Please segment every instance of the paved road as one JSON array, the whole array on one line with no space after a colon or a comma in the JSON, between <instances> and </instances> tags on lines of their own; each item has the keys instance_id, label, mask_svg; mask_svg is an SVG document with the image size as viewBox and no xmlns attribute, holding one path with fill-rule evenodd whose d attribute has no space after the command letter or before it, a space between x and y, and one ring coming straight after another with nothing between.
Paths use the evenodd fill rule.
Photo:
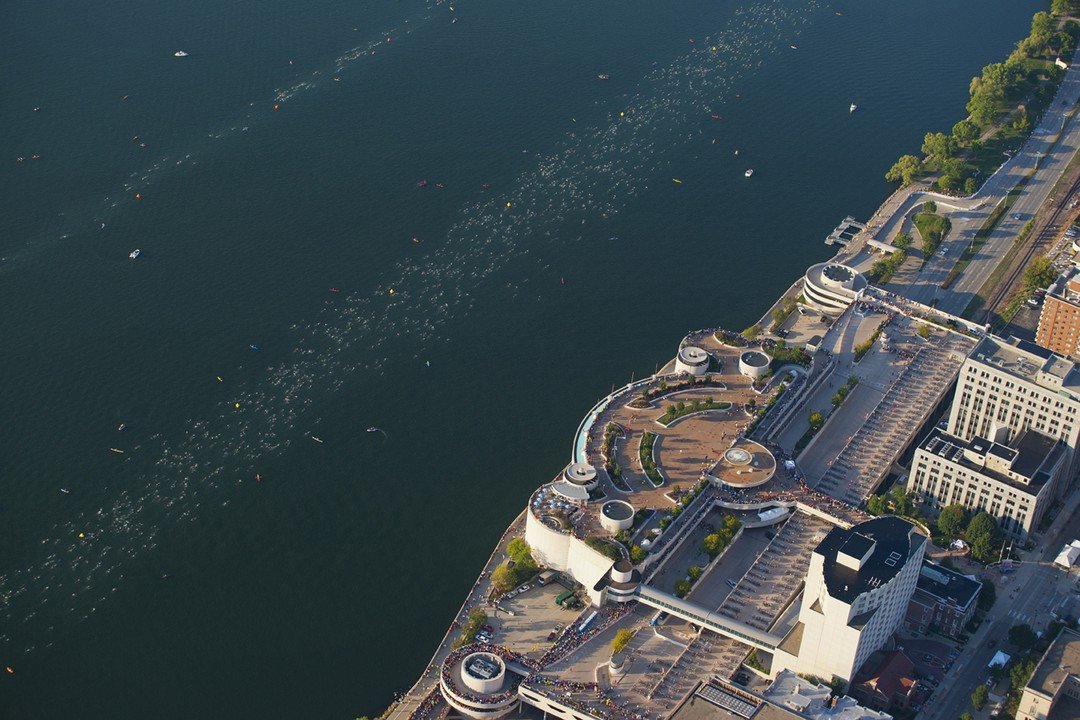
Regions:
<instances>
[{"instance_id":1,"label":"paved road","mask_svg":"<svg viewBox=\"0 0 1080 720\"><path fill-rule=\"evenodd\" d=\"M960 314L993 271L1023 227L1045 201L1080 145L1080 119L1075 119L1074 109L1080 100L1080 66L1070 65L1053 102L1030 137L1016 154L970 198L951 198L917 190L908 195L882 224L875 234L878 240L889 240L916 207L931 198L936 201L941 212L950 218L953 228L943 244L946 256L934 255L908 285L896 291L926 305L936 300L941 309L954 314ZM1009 212L999 223L961 276L946 293L941 286L964 249L998 203L1034 168L1034 173Z\"/></svg>"},{"instance_id":2,"label":"paved road","mask_svg":"<svg viewBox=\"0 0 1080 720\"><path fill-rule=\"evenodd\" d=\"M1070 589L1076 577L1051 564L1062 544L1076 537L1080 529L1080 516L1075 512L1080 495L1077 490L1038 546L1006 583L998 585L997 602L977 632L972 634L965 648L921 714L925 720L952 720L970 709L970 696L977 684L984 681L988 675L987 664L1007 640L1008 631L1013 625L1025 623L1041 631L1053 617L1049 613L1057 608L1064 597L1072 597ZM994 692L1002 695L1006 686L1003 682ZM993 638L998 646L992 649L987 644Z\"/></svg>"}]
</instances>

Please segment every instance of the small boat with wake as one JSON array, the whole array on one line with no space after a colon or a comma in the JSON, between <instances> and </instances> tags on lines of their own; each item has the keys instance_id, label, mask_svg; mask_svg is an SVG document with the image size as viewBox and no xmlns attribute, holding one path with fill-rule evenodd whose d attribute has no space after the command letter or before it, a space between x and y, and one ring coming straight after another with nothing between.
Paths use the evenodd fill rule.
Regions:
<instances>
[{"instance_id":1,"label":"small boat with wake","mask_svg":"<svg viewBox=\"0 0 1080 720\"><path fill-rule=\"evenodd\" d=\"M749 178L753 176L754 172L753 168L748 168L744 173L744 177Z\"/></svg>"},{"instance_id":2,"label":"small boat with wake","mask_svg":"<svg viewBox=\"0 0 1080 720\"><path fill-rule=\"evenodd\" d=\"M137 248L130 253L129 254L129 258L133 260L137 259L140 255L141 254L141 250Z\"/></svg>"},{"instance_id":3,"label":"small boat with wake","mask_svg":"<svg viewBox=\"0 0 1080 720\"><path fill-rule=\"evenodd\" d=\"M187 57L189 54L186 52L182 50L177 50L179 51L174 52L174 57L179 58Z\"/></svg>"},{"instance_id":4,"label":"small boat with wake","mask_svg":"<svg viewBox=\"0 0 1080 720\"><path fill-rule=\"evenodd\" d=\"M853 113L857 110L857 106L855 103L851 103L849 109L849 113Z\"/></svg>"},{"instance_id":5,"label":"small boat with wake","mask_svg":"<svg viewBox=\"0 0 1080 720\"><path fill-rule=\"evenodd\" d=\"M597 76L599 80L607 80L609 79L609 75L605 73L602 73Z\"/></svg>"},{"instance_id":6,"label":"small boat with wake","mask_svg":"<svg viewBox=\"0 0 1080 720\"><path fill-rule=\"evenodd\" d=\"M417 186L420 188L423 188L427 186L428 182L426 179L422 179L417 182Z\"/></svg>"}]
</instances>

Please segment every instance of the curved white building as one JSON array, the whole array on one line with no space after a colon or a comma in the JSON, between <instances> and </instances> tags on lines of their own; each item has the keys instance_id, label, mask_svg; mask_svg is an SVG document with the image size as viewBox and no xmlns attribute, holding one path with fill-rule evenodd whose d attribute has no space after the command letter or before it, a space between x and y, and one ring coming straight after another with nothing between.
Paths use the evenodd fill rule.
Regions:
<instances>
[{"instance_id":1,"label":"curved white building","mask_svg":"<svg viewBox=\"0 0 1080 720\"><path fill-rule=\"evenodd\" d=\"M567 482L585 489L589 493L596 488L598 484L598 474L596 468L589 464L575 462L567 466L564 471L562 477Z\"/></svg>"},{"instance_id":2,"label":"curved white building","mask_svg":"<svg viewBox=\"0 0 1080 720\"><path fill-rule=\"evenodd\" d=\"M741 353L739 360L739 369L740 373L755 380L762 378L767 374L771 360L767 354L759 350L748 350Z\"/></svg>"},{"instance_id":3,"label":"curved white building","mask_svg":"<svg viewBox=\"0 0 1080 720\"><path fill-rule=\"evenodd\" d=\"M841 314L858 296L867 285L867 280L862 274L848 266L836 263L826 262L811 266L806 272L804 278L804 296L809 306L827 315L836 316Z\"/></svg>"},{"instance_id":4,"label":"curved white building","mask_svg":"<svg viewBox=\"0 0 1080 720\"><path fill-rule=\"evenodd\" d=\"M447 703L465 716L479 720L496 720L510 714L518 706L519 700L517 689L508 680L505 662L496 654L478 649L473 645L450 652L440 668L440 691Z\"/></svg>"},{"instance_id":5,"label":"curved white building","mask_svg":"<svg viewBox=\"0 0 1080 720\"><path fill-rule=\"evenodd\" d=\"M602 505L600 515L600 523L602 527L612 533L631 528L633 524L635 511L629 502L621 500L609 500Z\"/></svg>"},{"instance_id":6,"label":"curved white building","mask_svg":"<svg viewBox=\"0 0 1080 720\"><path fill-rule=\"evenodd\" d=\"M679 349L676 359L675 368L676 373L685 373L697 376L703 375L708 371L710 360L710 356L708 352L699 347L687 345Z\"/></svg>"}]
</instances>

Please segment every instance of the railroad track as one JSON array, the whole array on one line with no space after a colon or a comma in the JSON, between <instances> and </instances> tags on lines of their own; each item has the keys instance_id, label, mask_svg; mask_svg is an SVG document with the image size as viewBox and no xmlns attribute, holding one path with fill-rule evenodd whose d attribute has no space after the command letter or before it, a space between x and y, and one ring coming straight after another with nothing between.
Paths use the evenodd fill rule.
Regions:
<instances>
[{"instance_id":1,"label":"railroad track","mask_svg":"<svg viewBox=\"0 0 1080 720\"><path fill-rule=\"evenodd\" d=\"M1061 216L1069 211L1069 202L1073 196L1080 188L1080 175L1074 181L1050 217L1042 226L1038 233L1029 244L1022 257L1014 261L1014 266L1003 280L993 297L992 302L988 303L983 322L988 322L991 316L1002 302L1038 250L1045 244L1047 233L1058 226L1061 220Z\"/></svg>"}]
</instances>

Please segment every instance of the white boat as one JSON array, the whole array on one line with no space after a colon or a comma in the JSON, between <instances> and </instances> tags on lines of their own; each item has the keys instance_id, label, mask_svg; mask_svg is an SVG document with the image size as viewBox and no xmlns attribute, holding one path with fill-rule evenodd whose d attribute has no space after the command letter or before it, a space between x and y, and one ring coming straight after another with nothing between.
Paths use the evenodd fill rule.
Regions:
<instances>
[{"instance_id":1,"label":"white boat","mask_svg":"<svg viewBox=\"0 0 1080 720\"><path fill-rule=\"evenodd\" d=\"M137 259L140 255L141 254L141 250L137 248L136 248L129 254L129 258L133 260Z\"/></svg>"},{"instance_id":2,"label":"white boat","mask_svg":"<svg viewBox=\"0 0 1080 720\"><path fill-rule=\"evenodd\" d=\"M855 103L851 103L849 109L849 113L853 113L857 110L857 106Z\"/></svg>"},{"instance_id":3,"label":"white boat","mask_svg":"<svg viewBox=\"0 0 1080 720\"><path fill-rule=\"evenodd\" d=\"M188 53L182 50L181 50L174 52L174 57L180 58L187 57Z\"/></svg>"},{"instance_id":4,"label":"white boat","mask_svg":"<svg viewBox=\"0 0 1080 720\"><path fill-rule=\"evenodd\" d=\"M754 170L751 168L752 169L748 169L744 172L744 176L748 178L753 176L752 175L754 174Z\"/></svg>"}]
</instances>

